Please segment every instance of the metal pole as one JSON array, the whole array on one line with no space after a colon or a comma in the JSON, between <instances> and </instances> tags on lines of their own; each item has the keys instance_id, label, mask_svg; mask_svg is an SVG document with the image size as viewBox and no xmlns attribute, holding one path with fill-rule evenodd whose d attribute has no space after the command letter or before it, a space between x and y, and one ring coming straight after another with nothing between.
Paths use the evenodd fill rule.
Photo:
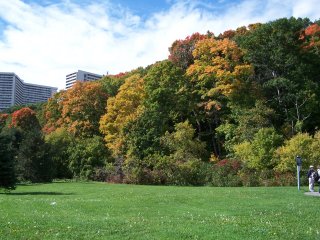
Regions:
<instances>
[{"instance_id":1,"label":"metal pole","mask_svg":"<svg viewBox=\"0 0 320 240\"><path fill-rule=\"evenodd\" d=\"M297 166L297 177L298 187L298 191L300 191L300 166Z\"/></svg>"}]
</instances>

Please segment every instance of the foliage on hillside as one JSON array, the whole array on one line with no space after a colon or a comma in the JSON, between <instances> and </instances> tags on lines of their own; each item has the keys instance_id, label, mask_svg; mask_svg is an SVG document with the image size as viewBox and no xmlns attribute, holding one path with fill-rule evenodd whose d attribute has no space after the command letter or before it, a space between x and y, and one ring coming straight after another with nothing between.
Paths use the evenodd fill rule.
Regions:
<instances>
[{"instance_id":1,"label":"foliage on hillside","mask_svg":"<svg viewBox=\"0 0 320 240\"><path fill-rule=\"evenodd\" d=\"M238 186L294 184L295 155L303 156L303 170L310 164L320 164L318 155L320 119L320 67L320 29L319 22L312 22L308 19L284 18L263 24L257 23L224 32L216 37L213 33L202 34L196 33L181 40L176 40L169 49L168 59L129 72L106 76L97 82L76 83L71 89L59 92L45 104L32 109L28 108L15 109L0 115L0 128L11 140L11 152L16 160L16 173L21 180L44 181L54 178L79 178L149 184L201 185L205 184Z\"/></svg>"}]
</instances>

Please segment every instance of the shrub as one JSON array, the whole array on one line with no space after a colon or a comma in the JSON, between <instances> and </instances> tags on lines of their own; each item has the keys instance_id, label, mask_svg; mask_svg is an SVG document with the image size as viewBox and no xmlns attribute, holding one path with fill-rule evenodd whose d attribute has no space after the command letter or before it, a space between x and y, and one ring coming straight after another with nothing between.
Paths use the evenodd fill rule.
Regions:
<instances>
[{"instance_id":1,"label":"shrub","mask_svg":"<svg viewBox=\"0 0 320 240\"><path fill-rule=\"evenodd\" d=\"M241 164L238 160L233 160L225 159L220 161L213 165L212 169L211 178L211 183L213 186L226 187L224 186L232 187L237 186L241 186L242 184L241 180L238 175L238 172L241 168Z\"/></svg>"}]
</instances>

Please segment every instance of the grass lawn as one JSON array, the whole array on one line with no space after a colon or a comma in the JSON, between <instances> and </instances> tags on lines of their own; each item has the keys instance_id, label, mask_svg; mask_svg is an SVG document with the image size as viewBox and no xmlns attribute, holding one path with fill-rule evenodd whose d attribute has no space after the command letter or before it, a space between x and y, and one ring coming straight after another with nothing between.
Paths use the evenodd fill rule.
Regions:
<instances>
[{"instance_id":1,"label":"grass lawn","mask_svg":"<svg viewBox=\"0 0 320 240\"><path fill-rule=\"evenodd\" d=\"M71 183L61 183L26 185L21 185L10 194L0 194L0 239L125 239L248 239L320 239L320 219L319 215L320 197L304 196L305 186L298 192L296 187L244 188L183 187L122 185L116 185L90 182L86 183L73 182Z\"/></svg>"}]
</instances>

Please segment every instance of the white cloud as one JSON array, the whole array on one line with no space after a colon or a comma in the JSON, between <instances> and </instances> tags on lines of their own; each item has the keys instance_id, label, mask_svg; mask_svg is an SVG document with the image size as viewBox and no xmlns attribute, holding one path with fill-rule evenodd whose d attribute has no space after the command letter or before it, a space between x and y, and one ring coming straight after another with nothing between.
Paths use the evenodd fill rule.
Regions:
<instances>
[{"instance_id":1,"label":"white cloud","mask_svg":"<svg viewBox=\"0 0 320 240\"><path fill-rule=\"evenodd\" d=\"M42 6L35 4L27 4L20 0L0 0L0 18L5 20L8 24L3 33L3 37L0 41L0 71L14 72L27 82L55 86L61 89L65 87L65 75L76 70L80 69L103 74L107 72L115 74L122 71L128 71L140 66L145 66L168 57L168 48L174 40L184 38L194 32L204 33L209 30L217 34L225 30L232 29L251 23L268 21L283 17L309 17L312 21L320 17L320 4L317 4L319 0L307 0L303 1L291 0L278 1L274 0L263 1L255 0L244 0L238 3L219 1L203 8L194 1L177 1L166 11L155 13L145 20L123 8L109 4L98 2L85 6L81 6L67 0L55 5Z\"/></svg>"}]
</instances>

